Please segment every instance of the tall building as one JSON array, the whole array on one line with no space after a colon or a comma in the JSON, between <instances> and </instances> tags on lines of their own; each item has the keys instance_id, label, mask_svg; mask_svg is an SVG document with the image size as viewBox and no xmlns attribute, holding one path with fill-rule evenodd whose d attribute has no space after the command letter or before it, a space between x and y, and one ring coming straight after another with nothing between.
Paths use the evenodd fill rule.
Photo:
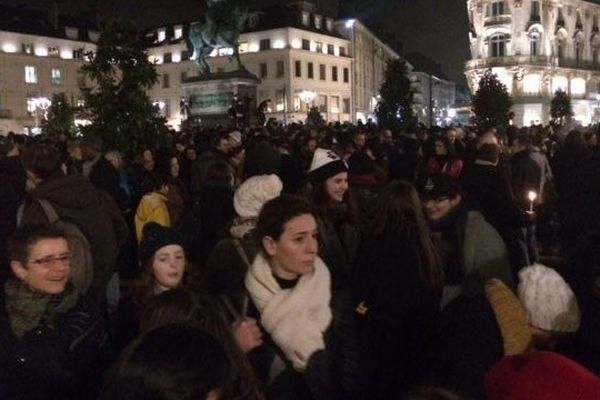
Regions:
<instances>
[{"instance_id":1,"label":"tall building","mask_svg":"<svg viewBox=\"0 0 600 400\"><path fill-rule=\"evenodd\" d=\"M316 105L327 121L351 121L352 78L351 73L352 59L349 53L350 41L337 32L333 18L319 13L313 2L299 1L282 6L275 6L252 12L239 39L240 58L244 66L261 80L258 89L257 104L267 99L271 99L271 107L266 117L288 122L305 120L308 109ZM182 81L199 73L195 62L191 60L183 36L185 23L152 29L148 34L156 40L147 50L151 61L155 62L161 82L149 91L149 95L161 109L171 126L176 127L181 123L180 105L184 95ZM226 72L236 68L235 63L229 63L229 58L234 49L223 48L212 52L208 61L212 72Z\"/></svg>"},{"instance_id":2,"label":"tall building","mask_svg":"<svg viewBox=\"0 0 600 400\"><path fill-rule=\"evenodd\" d=\"M53 94L64 93L73 105L79 101L79 68L83 65L86 53L95 50L99 31L87 22L79 19L66 17L58 14L58 10L54 8L48 13L26 10L19 8L0 6L0 134L10 131L21 132L36 132L45 111Z\"/></svg>"},{"instance_id":3,"label":"tall building","mask_svg":"<svg viewBox=\"0 0 600 400\"><path fill-rule=\"evenodd\" d=\"M465 72L471 92L475 93L480 78L484 71L491 69L506 86L515 101L513 123L518 126L526 126L532 123L549 123L550 101L557 90L563 90L571 96L575 120L584 125L599 122L600 110L600 6L599 1L566 0L467 0L470 26L469 40L472 59L466 62Z\"/></svg>"},{"instance_id":4,"label":"tall building","mask_svg":"<svg viewBox=\"0 0 600 400\"><path fill-rule=\"evenodd\" d=\"M381 40L358 19L347 19L336 22L338 31L350 41L350 55L353 59L352 70L353 79L352 92L352 109L353 123L360 119L364 122L369 118L373 118L376 106L379 100L379 91L384 81L386 64L390 60L399 58L398 54L389 46Z\"/></svg>"}]
</instances>

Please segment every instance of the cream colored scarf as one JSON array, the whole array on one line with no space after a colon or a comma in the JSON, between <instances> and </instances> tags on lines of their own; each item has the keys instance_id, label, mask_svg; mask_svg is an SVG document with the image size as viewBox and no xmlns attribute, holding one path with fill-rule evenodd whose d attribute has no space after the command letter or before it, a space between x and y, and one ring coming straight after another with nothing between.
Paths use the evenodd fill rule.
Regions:
<instances>
[{"instance_id":1,"label":"cream colored scarf","mask_svg":"<svg viewBox=\"0 0 600 400\"><path fill-rule=\"evenodd\" d=\"M260 320L262 325L296 370L301 372L305 370L310 357L314 352L326 348L323 335L329 326L332 318L332 313L329 305L331 296L330 287L330 277L328 269L320 258L316 259L314 272L307 275L301 276L295 287L290 289L282 289L273 276L268 261L261 252L256 257L246 276L245 284L254 303L261 314Z\"/></svg>"}]
</instances>

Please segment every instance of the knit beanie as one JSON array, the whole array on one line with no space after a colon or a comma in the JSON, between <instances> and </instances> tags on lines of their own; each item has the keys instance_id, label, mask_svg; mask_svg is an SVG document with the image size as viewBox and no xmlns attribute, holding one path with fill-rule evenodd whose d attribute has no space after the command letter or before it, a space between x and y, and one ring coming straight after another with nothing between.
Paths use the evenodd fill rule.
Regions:
<instances>
[{"instance_id":1,"label":"knit beanie","mask_svg":"<svg viewBox=\"0 0 600 400\"><path fill-rule=\"evenodd\" d=\"M600 379L595 375L577 363L557 353L544 351L523 355L505 356L487 372L485 379L485 387L488 400L594 400L600 398Z\"/></svg>"},{"instance_id":2,"label":"knit beanie","mask_svg":"<svg viewBox=\"0 0 600 400\"><path fill-rule=\"evenodd\" d=\"M317 148L314 153L309 171L309 178L313 184L320 184L336 174L343 172L349 172L346 164L336 153L331 150L319 148Z\"/></svg>"},{"instance_id":3,"label":"knit beanie","mask_svg":"<svg viewBox=\"0 0 600 400\"><path fill-rule=\"evenodd\" d=\"M260 175L249 178L241 184L234 194L234 207L238 216L246 218L257 217L263 205L268 201L279 196L283 188L283 185L278 175L272 174L270 175Z\"/></svg>"},{"instance_id":4,"label":"knit beanie","mask_svg":"<svg viewBox=\"0 0 600 400\"><path fill-rule=\"evenodd\" d=\"M556 271L541 264L535 264L521 270L519 274L520 282L518 286L518 295L526 310L529 323L533 326L548 331L559 333L577 332L580 324L580 311L574 294L569 286Z\"/></svg>"},{"instance_id":5,"label":"knit beanie","mask_svg":"<svg viewBox=\"0 0 600 400\"><path fill-rule=\"evenodd\" d=\"M172 245L178 245L185 249L183 238L175 231L171 229L154 222L149 222L144 225L142 239L139 245L139 254L140 264L143 266L153 257L156 251L165 246Z\"/></svg>"}]
</instances>

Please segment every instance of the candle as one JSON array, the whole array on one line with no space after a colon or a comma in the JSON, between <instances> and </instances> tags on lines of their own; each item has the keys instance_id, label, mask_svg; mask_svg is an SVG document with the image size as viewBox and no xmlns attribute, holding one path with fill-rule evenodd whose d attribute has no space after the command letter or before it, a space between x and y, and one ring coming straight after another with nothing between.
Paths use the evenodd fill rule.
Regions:
<instances>
[{"instance_id":1,"label":"candle","mask_svg":"<svg viewBox=\"0 0 600 400\"><path fill-rule=\"evenodd\" d=\"M537 197L537 193L534 191L529 191L528 193L528 197L530 201L529 213L534 211L533 206L534 208L534 201L535 201Z\"/></svg>"}]
</instances>

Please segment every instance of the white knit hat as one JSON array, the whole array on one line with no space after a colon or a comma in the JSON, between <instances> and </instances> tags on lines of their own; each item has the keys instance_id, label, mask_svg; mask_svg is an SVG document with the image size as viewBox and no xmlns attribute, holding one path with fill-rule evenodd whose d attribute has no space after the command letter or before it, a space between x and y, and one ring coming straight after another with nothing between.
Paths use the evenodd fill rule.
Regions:
<instances>
[{"instance_id":1,"label":"white knit hat","mask_svg":"<svg viewBox=\"0 0 600 400\"><path fill-rule=\"evenodd\" d=\"M569 286L556 271L541 264L535 264L521 270L519 274L520 282L518 286L518 295L526 310L529 322L533 326L547 331L564 333L577 331L580 324L580 311L574 294Z\"/></svg>"},{"instance_id":2,"label":"white knit hat","mask_svg":"<svg viewBox=\"0 0 600 400\"><path fill-rule=\"evenodd\" d=\"M260 175L251 177L242 183L236 191L234 195L234 207L238 216L247 218L257 217L263 205L268 201L279 196L283 188L283 184L277 175L272 174L270 175Z\"/></svg>"},{"instance_id":3,"label":"white knit hat","mask_svg":"<svg viewBox=\"0 0 600 400\"><path fill-rule=\"evenodd\" d=\"M242 135L240 131L239 130L235 130L229 133L230 138L231 138L235 141L235 145L238 146L242 144Z\"/></svg>"},{"instance_id":4,"label":"white knit hat","mask_svg":"<svg viewBox=\"0 0 600 400\"><path fill-rule=\"evenodd\" d=\"M346 164L334 151L321 148L317 148L314 153L309 171L309 176L313 184L317 184L323 182L329 178L339 173L348 171L348 168Z\"/></svg>"}]
</instances>

